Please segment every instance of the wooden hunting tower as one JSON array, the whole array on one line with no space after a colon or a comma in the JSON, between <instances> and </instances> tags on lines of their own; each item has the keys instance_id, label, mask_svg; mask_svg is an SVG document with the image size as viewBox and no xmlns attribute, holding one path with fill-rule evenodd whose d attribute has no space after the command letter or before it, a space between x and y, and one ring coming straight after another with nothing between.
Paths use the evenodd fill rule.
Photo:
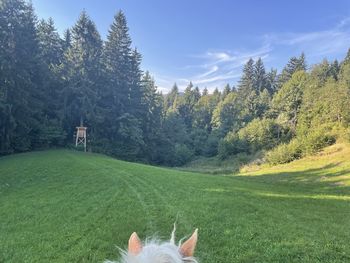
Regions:
<instances>
[{"instance_id":1,"label":"wooden hunting tower","mask_svg":"<svg viewBox=\"0 0 350 263\"><path fill-rule=\"evenodd\" d=\"M77 128L76 137L76 148L79 145L84 145L84 150L86 153L86 133L87 127L83 127L82 125L78 127L75 128Z\"/></svg>"}]
</instances>

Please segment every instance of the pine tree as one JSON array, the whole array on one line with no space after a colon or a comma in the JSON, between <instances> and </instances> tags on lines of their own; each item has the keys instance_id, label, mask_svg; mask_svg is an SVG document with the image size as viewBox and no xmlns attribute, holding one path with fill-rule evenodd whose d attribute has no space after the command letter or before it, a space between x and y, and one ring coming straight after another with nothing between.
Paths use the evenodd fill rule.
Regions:
<instances>
[{"instance_id":1,"label":"pine tree","mask_svg":"<svg viewBox=\"0 0 350 263\"><path fill-rule=\"evenodd\" d=\"M202 92L202 96L205 96L209 94L208 91L209 90L205 87Z\"/></svg>"},{"instance_id":2,"label":"pine tree","mask_svg":"<svg viewBox=\"0 0 350 263\"><path fill-rule=\"evenodd\" d=\"M47 22L43 18L38 25L38 37L43 61L50 67L56 66L62 62L63 50L63 43L54 25L52 18L49 18Z\"/></svg>"},{"instance_id":3,"label":"pine tree","mask_svg":"<svg viewBox=\"0 0 350 263\"><path fill-rule=\"evenodd\" d=\"M138 118L143 118L142 113L143 115L143 111L142 107L141 102L143 95L142 85L141 82L142 72L140 68L141 61L142 59L141 54L136 50L138 49L134 49L131 54L131 61L130 71L128 74L130 79L129 82L129 104L128 109L126 109L129 113Z\"/></svg>"},{"instance_id":4,"label":"pine tree","mask_svg":"<svg viewBox=\"0 0 350 263\"><path fill-rule=\"evenodd\" d=\"M39 45L35 26L36 22L36 18L31 5L22 0L3 0L0 6L0 30L1 34L0 43L0 113L0 154L16 151L22 151L29 150L38 136L40 125L40 112L42 108L42 103L40 102L41 90L37 88L40 84L40 56Z\"/></svg>"},{"instance_id":5,"label":"pine tree","mask_svg":"<svg viewBox=\"0 0 350 263\"><path fill-rule=\"evenodd\" d=\"M305 71L307 67L304 53L302 53L299 58L297 57L292 57L284 68L282 72L279 77L279 87L280 87L290 79L294 73L301 70Z\"/></svg>"},{"instance_id":6,"label":"pine tree","mask_svg":"<svg viewBox=\"0 0 350 263\"><path fill-rule=\"evenodd\" d=\"M241 114L240 119L244 122L248 122L257 117L258 113L259 103L259 86L257 85L262 85L262 83L258 84L259 80L261 82L263 78L262 76L256 77L258 73L259 74L264 73L263 65L261 60L258 64L258 69L257 71L253 60L251 58L245 65L243 69L243 74L239 83L239 88L237 92L237 105L235 106ZM242 125L241 122L238 126Z\"/></svg>"},{"instance_id":7,"label":"pine tree","mask_svg":"<svg viewBox=\"0 0 350 263\"><path fill-rule=\"evenodd\" d=\"M260 94L266 86L266 74L264 65L260 57L256 62L254 66L253 80L254 82L254 89L258 95L259 94Z\"/></svg>"},{"instance_id":8,"label":"pine tree","mask_svg":"<svg viewBox=\"0 0 350 263\"><path fill-rule=\"evenodd\" d=\"M172 111L176 110L177 106L176 102L177 102L179 95L179 91L178 87L176 83L175 82L170 92L165 96L164 103L164 111L165 113L169 111L168 110Z\"/></svg>"},{"instance_id":9,"label":"pine tree","mask_svg":"<svg viewBox=\"0 0 350 263\"><path fill-rule=\"evenodd\" d=\"M244 93L252 91L254 88L254 63L253 59L249 59L247 63L244 66L243 70L243 74L240 81L239 82L238 89L242 91Z\"/></svg>"},{"instance_id":10,"label":"pine tree","mask_svg":"<svg viewBox=\"0 0 350 263\"><path fill-rule=\"evenodd\" d=\"M62 121L63 121L61 109L62 109L62 93L63 83L61 80L59 73L59 68L64 59L63 52L63 42L58 33L51 18L50 17L47 21L41 20L37 27L38 37L40 48L41 60L42 64L41 71L41 83L40 87L42 95L40 99L43 105L41 126L40 142L46 147L54 145L62 146L65 138L65 133L62 126Z\"/></svg>"},{"instance_id":11,"label":"pine tree","mask_svg":"<svg viewBox=\"0 0 350 263\"><path fill-rule=\"evenodd\" d=\"M62 48L63 52L66 52L71 46L72 42L71 35L71 31L68 29L64 31L63 37Z\"/></svg>"},{"instance_id":12,"label":"pine tree","mask_svg":"<svg viewBox=\"0 0 350 263\"><path fill-rule=\"evenodd\" d=\"M226 97L231 91L230 85L228 84L227 83L223 90L222 94L222 98L220 99L224 100Z\"/></svg>"},{"instance_id":13,"label":"pine tree","mask_svg":"<svg viewBox=\"0 0 350 263\"><path fill-rule=\"evenodd\" d=\"M283 85L281 89L276 93L272 101L272 106L274 110L278 112L278 119L281 124L285 124L289 125L292 131L295 132L298 119L298 115L301 107L302 99L306 84L307 78L307 74L303 71L299 71L294 73L291 79Z\"/></svg>"},{"instance_id":14,"label":"pine tree","mask_svg":"<svg viewBox=\"0 0 350 263\"><path fill-rule=\"evenodd\" d=\"M103 58L106 75L106 81L102 96L103 106L108 112L106 120L110 126L110 136L108 136L112 142L109 145L113 154L131 160L137 158L141 155L145 145L142 128L142 120L145 116L142 106L143 90L141 79L142 73L140 68L141 60L141 56L137 50L132 50L131 45L131 41L125 16L120 10L115 16L107 37L105 44Z\"/></svg>"},{"instance_id":15,"label":"pine tree","mask_svg":"<svg viewBox=\"0 0 350 263\"><path fill-rule=\"evenodd\" d=\"M345 57L341 64L343 65L344 64L350 64L350 48L349 48Z\"/></svg>"},{"instance_id":16,"label":"pine tree","mask_svg":"<svg viewBox=\"0 0 350 263\"><path fill-rule=\"evenodd\" d=\"M104 62L109 80L107 85L110 93L115 100L113 103L117 111L116 114L119 115L126 113L130 109L129 104L131 84L129 75L132 69L132 57L131 40L128 31L129 31L124 13L120 10L115 16L107 37L107 41L105 42L104 55ZM134 56L134 64L139 63L139 58Z\"/></svg>"},{"instance_id":17,"label":"pine tree","mask_svg":"<svg viewBox=\"0 0 350 263\"><path fill-rule=\"evenodd\" d=\"M192 115L194 106L197 102L200 99L195 94L199 94L200 97L199 89L196 93L194 89L193 91L193 85L191 81L188 86L186 88L180 102L178 109L179 114L183 120L187 128L190 129L192 126Z\"/></svg>"},{"instance_id":18,"label":"pine tree","mask_svg":"<svg viewBox=\"0 0 350 263\"><path fill-rule=\"evenodd\" d=\"M145 143L145 148L143 153L147 158L150 162L156 162L158 157L158 153L157 146L158 148L159 139L161 136L161 131L162 109L162 103L163 105L162 96L157 92L157 88L153 79L148 71L143 75L142 81L143 93L142 103L145 115L142 119L142 124L143 136Z\"/></svg>"},{"instance_id":19,"label":"pine tree","mask_svg":"<svg viewBox=\"0 0 350 263\"><path fill-rule=\"evenodd\" d=\"M221 98L221 93L218 88L215 88L213 92L213 94L212 94L215 99L218 104Z\"/></svg>"},{"instance_id":20,"label":"pine tree","mask_svg":"<svg viewBox=\"0 0 350 263\"><path fill-rule=\"evenodd\" d=\"M61 69L64 82L63 98L64 102L64 106L63 113L65 121L65 128L71 136L77 125L82 122L90 128L90 133L93 139L95 129L97 128L95 124L96 120L96 115L98 100L100 93L102 73L101 55L102 49L102 41L94 23L84 11L81 14L78 20L72 29L72 44L65 54L65 58Z\"/></svg>"},{"instance_id":21,"label":"pine tree","mask_svg":"<svg viewBox=\"0 0 350 263\"><path fill-rule=\"evenodd\" d=\"M340 66L338 60L334 60L334 61L331 65L330 69L330 73L335 80L338 80L338 75L340 71Z\"/></svg>"},{"instance_id":22,"label":"pine tree","mask_svg":"<svg viewBox=\"0 0 350 263\"><path fill-rule=\"evenodd\" d=\"M266 75L266 88L268 92L272 95L276 92L278 91L278 79L277 70L275 69L271 69Z\"/></svg>"}]
</instances>

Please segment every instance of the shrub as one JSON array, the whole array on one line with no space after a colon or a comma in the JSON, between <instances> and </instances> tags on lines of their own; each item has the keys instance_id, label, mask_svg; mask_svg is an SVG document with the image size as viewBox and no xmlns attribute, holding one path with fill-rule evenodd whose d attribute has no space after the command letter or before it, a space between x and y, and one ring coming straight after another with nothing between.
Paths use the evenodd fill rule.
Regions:
<instances>
[{"instance_id":1,"label":"shrub","mask_svg":"<svg viewBox=\"0 0 350 263\"><path fill-rule=\"evenodd\" d=\"M216 155L218 154L218 150L219 138L217 134L213 133L211 133L208 137L206 142L203 148L202 154L207 157L211 157Z\"/></svg>"},{"instance_id":2,"label":"shrub","mask_svg":"<svg viewBox=\"0 0 350 263\"><path fill-rule=\"evenodd\" d=\"M322 126L309 132L303 136L300 135L298 136L287 144L282 144L277 147L266 154L267 161L271 164L280 164L287 163L300 158L303 156L316 153L325 147L332 144L336 142L336 137L335 133L331 131L329 126Z\"/></svg>"},{"instance_id":3,"label":"shrub","mask_svg":"<svg viewBox=\"0 0 350 263\"><path fill-rule=\"evenodd\" d=\"M245 141L249 144L249 148L251 152L255 152L262 149L270 149L277 145L280 139L284 138L283 134L283 130L274 120L268 119L255 119L245 127L238 131L238 136L240 140Z\"/></svg>"},{"instance_id":4,"label":"shrub","mask_svg":"<svg viewBox=\"0 0 350 263\"><path fill-rule=\"evenodd\" d=\"M282 141L282 142L287 140L287 133L283 127L282 127L273 120L269 119L256 119L251 122L245 127L241 129L237 133L233 132L229 132L224 139L220 141L218 151L219 157L223 159L230 155L234 155L240 153L253 153L262 150L267 150L272 148Z\"/></svg>"},{"instance_id":5,"label":"shrub","mask_svg":"<svg viewBox=\"0 0 350 263\"><path fill-rule=\"evenodd\" d=\"M194 152L189 149L185 144L175 144L174 155L174 157L172 165L175 166L179 166L183 165L191 160L194 154Z\"/></svg>"},{"instance_id":6,"label":"shrub","mask_svg":"<svg viewBox=\"0 0 350 263\"><path fill-rule=\"evenodd\" d=\"M268 162L269 163L274 165L279 164L287 163L300 158L302 157L303 151L301 143L296 139L293 139L287 144L284 143L278 146L266 154L266 158Z\"/></svg>"},{"instance_id":7,"label":"shrub","mask_svg":"<svg viewBox=\"0 0 350 263\"><path fill-rule=\"evenodd\" d=\"M220 141L218 147L218 156L220 159L224 159L231 155L233 155L241 153L246 153L249 151L249 147L248 143L244 140L242 140L238 137L237 133L231 132L230 132L221 140Z\"/></svg>"},{"instance_id":8,"label":"shrub","mask_svg":"<svg viewBox=\"0 0 350 263\"><path fill-rule=\"evenodd\" d=\"M336 140L335 135L332 134L328 132L324 129L319 129L309 132L301 141L303 145L303 151L304 155L311 154L313 154L319 151L325 147L329 145L330 145L334 144Z\"/></svg>"}]
</instances>

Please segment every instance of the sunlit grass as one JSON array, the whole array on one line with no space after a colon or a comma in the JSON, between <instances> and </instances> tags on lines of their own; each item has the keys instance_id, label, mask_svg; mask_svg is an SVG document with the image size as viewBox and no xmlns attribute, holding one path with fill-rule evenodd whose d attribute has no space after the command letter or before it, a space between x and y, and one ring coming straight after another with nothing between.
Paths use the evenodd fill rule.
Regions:
<instances>
[{"instance_id":1,"label":"sunlit grass","mask_svg":"<svg viewBox=\"0 0 350 263\"><path fill-rule=\"evenodd\" d=\"M169 238L173 223L178 216L178 239L187 235L196 227L200 228L197 255L204 263L245 262L350 262L350 192L347 184L349 179L347 153L349 149L345 144L342 149L276 168L267 166L258 171L224 176L193 173L119 161L106 156L67 151L48 151L16 155L0 158L0 262L101 262L105 259L118 259L116 246L125 247L130 234L136 230L141 238L155 235L163 239ZM334 182L346 182L341 185Z\"/></svg>"},{"instance_id":2,"label":"sunlit grass","mask_svg":"<svg viewBox=\"0 0 350 263\"><path fill-rule=\"evenodd\" d=\"M342 188L345 194L346 193L350 184L350 144L337 144L326 148L318 154L311 156L286 164L274 166L270 166L266 164L261 166L255 166L257 165L243 167L238 175L241 176L252 177L256 177L255 181L278 182L281 184L300 184L301 187L309 187L319 191L322 189L327 191L336 192L342 192Z\"/></svg>"}]
</instances>

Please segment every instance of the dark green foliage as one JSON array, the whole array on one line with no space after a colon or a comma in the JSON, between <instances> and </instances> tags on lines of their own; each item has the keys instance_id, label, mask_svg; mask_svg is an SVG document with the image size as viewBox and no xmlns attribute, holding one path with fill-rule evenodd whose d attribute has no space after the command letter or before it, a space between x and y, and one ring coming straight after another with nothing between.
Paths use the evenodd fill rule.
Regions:
<instances>
[{"instance_id":1,"label":"dark green foliage","mask_svg":"<svg viewBox=\"0 0 350 263\"><path fill-rule=\"evenodd\" d=\"M174 166L181 166L190 161L191 161L192 158L194 154L192 150L190 150L188 146L185 144L175 144L174 151L174 156L172 161L170 164Z\"/></svg>"},{"instance_id":2,"label":"dark green foliage","mask_svg":"<svg viewBox=\"0 0 350 263\"><path fill-rule=\"evenodd\" d=\"M63 56L62 58L64 48L64 44L68 45L62 41L54 25L52 18L49 18L47 21L41 20L37 28L39 42L41 50L41 54L43 61L49 65L49 67L56 66L61 63ZM66 35L67 39L69 37Z\"/></svg>"},{"instance_id":3,"label":"dark green foliage","mask_svg":"<svg viewBox=\"0 0 350 263\"><path fill-rule=\"evenodd\" d=\"M239 129L242 121L241 118L241 113L236 105L239 103L237 99L237 94L233 93L229 93L224 100L219 103L213 112L212 119L211 123L214 128L219 131L219 133L224 135L230 130L235 129L235 130Z\"/></svg>"},{"instance_id":4,"label":"dark green foliage","mask_svg":"<svg viewBox=\"0 0 350 263\"><path fill-rule=\"evenodd\" d=\"M254 85L254 89L257 93L261 93L267 86L267 84L265 68L261 59L260 57L256 62L254 66L254 72L253 77Z\"/></svg>"},{"instance_id":5,"label":"dark green foliage","mask_svg":"<svg viewBox=\"0 0 350 263\"><path fill-rule=\"evenodd\" d=\"M221 96L222 98L220 99L224 100L228 94L232 91L229 84L227 84L224 88L222 93Z\"/></svg>"},{"instance_id":6,"label":"dark green foliage","mask_svg":"<svg viewBox=\"0 0 350 263\"><path fill-rule=\"evenodd\" d=\"M40 131L40 122L42 106L43 91L39 89L41 82L40 67L41 69L39 43L35 26L36 20L32 6L21 0L6 0L1 2L0 11L0 30L1 34L0 43L0 117L0 154L4 154L19 151L24 151L32 149L33 140L38 138Z\"/></svg>"},{"instance_id":7,"label":"dark green foliage","mask_svg":"<svg viewBox=\"0 0 350 263\"><path fill-rule=\"evenodd\" d=\"M188 86L186 88L184 94L179 101L177 108L180 115L188 129L192 128L193 120L193 116L194 108L196 104L199 100L201 96L198 87L197 87L193 89L193 84L190 82Z\"/></svg>"},{"instance_id":8,"label":"dark green foliage","mask_svg":"<svg viewBox=\"0 0 350 263\"><path fill-rule=\"evenodd\" d=\"M280 123L288 125L292 131L295 131L298 119L298 115L302 103L303 93L306 85L307 77L306 73L303 71L299 71L294 73L291 79L285 83L282 87L275 95L272 101L272 107L273 111L277 113L277 118Z\"/></svg>"},{"instance_id":9,"label":"dark green foliage","mask_svg":"<svg viewBox=\"0 0 350 263\"><path fill-rule=\"evenodd\" d=\"M224 159L231 155L236 155L240 153L245 153L249 152L249 145L247 141L243 139L240 139L238 135L237 134L233 132L229 132L225 137L224 139L220 140L218 147L218 156L220 159Z\"/></svg>"},{"instance_id":10,"label":"dark green foliage","mask_svg":"<svg viewBox=\"0 0 350 263\"><path fill-rule=\"evenodd\" d=\"M179 97L179 91L177 86L176 83L175 83L170 92L165 96L164 103L164 111L167 112L168 110L172 111L176 109Z\"/></svg>"},{"instance_id":11,"label":"dark green foliage","mask_svg":"<svg viewBox=\"0 0 350 263\"><path fill-rule=\"evenodd\" d=\"M291 58L280 74L274 69L267 71L261 58L248 60L244 66L242 76L236 88L228 84L220 91L217 87L211 94L206 87L202 92L191 81L183 92L175 83L169 94L160 94L150 73L141 71L142 56L132 45L126 18L122 10L116 14L108 32L106 41L102 40L94 23L84 11L71 29L65 31L62 39L56 29L52 19L37 21L31 5L23 0L2 0L0 9L0 155L50 147L70 146L76 128L81 122L88 127L88 147L90 151L101 152L129 160L176 166L182 165L196 156L216 156L225 159L230 155L254 156L277 146L276 150L269 153L271 163L286 162L317 151L345 135L350 123L350 51L343 61L324 62L312 66L308 72L304 55Z\"/></svg>"},{"instance_id":12,"label":"dark green foliage","mask_svg":"<svg viewBox=\"0 0 350 263\"><path fill-rule=\"evenodd\" d=\"M162 96L157 92L157 88L153 79L147 70L142 79L142 94L143 94L141 103L143 115L141 121L142 121L143 139L145 143L143 153L147 157L146 159L151 162L158 162L158 149L160 141L159 138L162 136L160 128L161 126L161 121L163 117L163 103Z\"/></svg>"}]
</instances>

